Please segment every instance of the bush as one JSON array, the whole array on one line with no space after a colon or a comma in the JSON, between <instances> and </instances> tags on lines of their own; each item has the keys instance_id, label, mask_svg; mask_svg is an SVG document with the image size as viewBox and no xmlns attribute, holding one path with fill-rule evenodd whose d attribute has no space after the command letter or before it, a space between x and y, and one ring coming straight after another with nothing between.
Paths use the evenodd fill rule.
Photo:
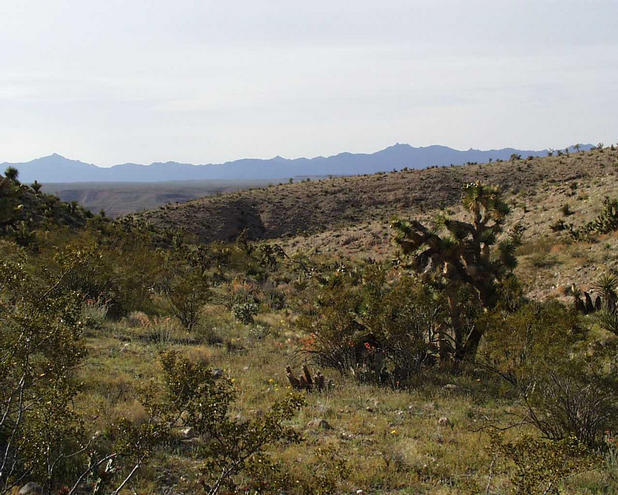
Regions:
<instances>
[{"instance_id":1,"label":"bush","mask_svg":"<svg viewBox=\"0 0 618 495\"><path fill-rule=\"evenodd\" d=\"M182 270L172 281L165 291L166 299L170 307L172 315L176 317L188 331L194 330L199 321L201 312L203 307L211 298L210 285L206 277L198 271Z\"/></svg>"},{"instance_id":2,"label":"bush","mask_svg":"<svg viewBox=\"0 0 618 495\"><path fill-rule=\"evenodd\" d=\"M575 311L568 309L559 302L551 300L543 303L535 302L527 302L513 312L498 309L485 314L478 323L485 328L485 340L480 350L479 363L496 372L512 384L525 386L532 379L550 370L564 369L573 366L570 358L574 346L584 339L585 335L578 325L578 318Z\"/></svg>"},{"instance_id":3,"label":"bush","mask_svg":"<svg viewBox=\"0 0 618 495\"><path fill-rule=\"evenodd\" d=\"M618 412L616 405L617 393L600 382L587 379L574 373L561 373L550 372L531 383L526 389L524 395L528 411L527 419L533 425L548 439L557 440L573 437L586 446L595 447L601 444L605 432L617 426Z\"/></svg>"},{"instance_id":4,"label":"bush","mask_svg":"<svg viewBox=\"0 0 618 495\"><path fill-rule=\"evenodd\" d=\"M497 435L492 435L492 448L494 455L502 457L515 466L515 471L510 479L516 495L534 495L559 494L559 484L568 477L592 469L597 466L600 459L597 455L572 437L556 442L551 442L526 436L512 442L506 442ZM487 491L489 494L489 485Z\"/></svg>"},{"instance_id":5,"label":"bush","mask_svg":"<svg viewBox=\"0 0 618 495\"><path fill-rule=\"evenodd\" d=\"M618 312L617 308L612 311L605 309L597 313L597 320L600 326L604 329L608 331L613 333L618 336Z\"/></svg>"},{"instance_id":6,"label":"bush","mask_svg":"<svg viewBox=\"0 0 618 495\"><path fill-rule=\"evenodd\" d=\"M327 285L318 292L316 307L299 322L309 335L304 344L304 352L311 354L318 364L333 367L342 372L351 372L362 381L386 382L394 385L415 375L423 365L434 361L443 313L441 298L430 287L411 277L402 277L390 284L386 284L386 272L378 266L370 266L361 272L339 273L332 277Z\"/></svg>"},{"instance_id":7,"label":"bush","mask_svg":"<svg viewBox=\"0 0 618 495\"><path fill-rule=\"evenodd\" d=\"M40 482L47 490L71 476L84 457L77 455L73 458L68 455L78 452L84 439L83 429L72 407L72 401L79 388L73 373L84 355L80 317L81 303L78 293L58 291L57 280L47 283L31 276L23 263L0 261L0 467L0 493L9 490L15 481L27 476Z\"/></svg>"},{"instance_id":8,"label":"bush","mask_svg":"<svg viewBox=\"0 0 618 495\"><path fill-rule=\"evenodd\" d=\"M300 441L300 436L291 428L285 425L305 403L303 397L293 394L277 402L264 414L254 419L244 420L232 416L231 406L236 397L230 381L217 375L204 364L191 362L173 351L161 354L167 397L160 410L165 411L165 422L174 422L182 416L184 425L193 428L196 434L204 442L199 448L201 462L199 468L202 478L201 483L206 494L213 495L224 489L231 493L236 493L243 482L242 473L263 455L265 449L273 444Z\"/></svg>"}]
</instances>

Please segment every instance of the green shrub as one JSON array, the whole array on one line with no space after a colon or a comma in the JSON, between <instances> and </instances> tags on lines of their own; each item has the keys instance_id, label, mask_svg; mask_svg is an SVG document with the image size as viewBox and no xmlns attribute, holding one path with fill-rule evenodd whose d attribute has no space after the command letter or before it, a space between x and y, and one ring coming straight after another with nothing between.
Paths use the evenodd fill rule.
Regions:
<instances>
[{"instance_id":1,"label":"green shrub","mask_svg":"<svg viewBox=\"0 0 618 495\"><path fill-rule=\"evenodd\" d=\"M525 389L524 394L527 410L527 420L547 438L553 440L560 440L570 437L576 438L581 443L592 448L600 445L606 431L611 430L618 425L618 416L616 384L608 385L603 382L585 377L579 373L565 370L559 373L551 371L534 379Z\"/></svg>"},{"instance_id":2,"label":"green shrub","mask_svg":"<svg viewBox=\"0 0 618 495\"><path fill-rule=\"evenodd\" d=\"M189 269L182 270L178 269L175 276L170 283L165 292L166 299L170 307L172 315L176 317L188 331L193 331L198 324L203 306L211 299L210 282L205 276L198 271Z\"/></svg>"},{"instance_id":3,"label":"green shrub","mask_svg":"<svg viewBox=\"0 0 618 495\"><path fill-rule=\"evenodd\" d=\"M204 442L199 446L201 483L206 494L214 495L223 489L235 494L245 481L242 475L248 467L263 455L265 449L273 444L300 441L300 437L295 430L285 425L306 402L302 397L292 394L277 402L264 414L248 421L232 416L232 404L236 397L230 381L216 374L209 368L201 363L193 363L173 351L161 355L166 387L166 400L161 406L167 422L175 421L182 416L184 425L193 428L196 435Z\"/></svg>"},{"instance_id":4,"label":"green shrub","mask_svg":"<svg viewBox=\"0 0 618 495\"><path fill-rule=\"evenodd\" d=\"M25 475L37 480L48 490L72 475L84 459L78 455L72 459L68 454L78 452L84 439L84 431L72 407L72 401L78 390L78 384L73 375L85 352L82 339L81 300L78 293L58 291L57 281L48 282L32 277L25 263L0 260L0 467L0 491L4 492Z\"/></svg>"},{"instance_id":5,"label":"green shrub","mask_svg":"<svg viewBox=\"0 0 618 495\"><path fill-rule=\"evenodd\" d=\"M333 367L342 372L351 372L360 380L394 384L408 379L420 371L421 367L435 360L436 346L443 318L443 301L431 287L412 277L402 277L391 283L386 283L385 270L376 266L368 266L363 272L348 271L334 274L326 285L318 291L316 306L300 320L300 324L309 336L304 343L304 351L312 356L319 364Z\"/></svg>"},{"instance_id":6,"label":"green shrub","mask_svg":"<svg viewBox=\"0 0 618 495\"><path fill-rule=\"evenodd\" d=\"M550 370L566 369L573 366L570 357L577 342L583 341L585 334L579 325L577 313L556 301L551 300L546 302L527 302L513 312L500 309L486 313L478 323L484 327L485 340L480 351L479 362L498 373L513 384L525 384L535 377Z\"/></svg>"},{"instance_id":7,"label":"green shrub","mask_svg":"<svg viewBox=\"0 0 618 495\"><path fill-rule=\"evenodd\" d=\"M515 495L541 495L561 493L560 485L566 478L595 468L600 461L599 456L582 444L576 438L568 438L555 442L524 436L515 441L507 442L497 435L492 435L492 448L495 454L513 465L515 469L511 479Z\"/></svg>"}]
</instances>

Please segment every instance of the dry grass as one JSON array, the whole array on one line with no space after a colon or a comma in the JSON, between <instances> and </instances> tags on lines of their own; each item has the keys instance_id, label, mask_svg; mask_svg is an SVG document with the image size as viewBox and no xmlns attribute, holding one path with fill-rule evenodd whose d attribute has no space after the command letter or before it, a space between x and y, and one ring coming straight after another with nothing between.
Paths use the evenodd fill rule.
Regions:
<instances>
[{"instance_id":1,"label":"dry grass","mask_svg":"<svg viewBox=\"0 0 618 495\"><path fill-rule=\"evenodd\" d=\"M484 492L492 463L488 435L482 427L488 421L507 424L513 421L512 413L520 411L510 394L497 383L474 375L453 376L436 372L428 375L412 389L397 390L362 384L329 370L322 370L335 384L332 390L307 395L308 404L292 422L303 435L304 443L277 448L273 453L295 479L310 482L321 449L328 448L345 458L350 474L340 485L340 493L354 493L358 490L375 494L422 493L451 494ZM245 417L251 417L290 390L283 370L287 364L297 366L301 363L296 352L299 334L295 330L294 317L285 311L259 315L258 324L277 327L277 331L257 341L251 336L249 328L234 322L230 314L221 307L209 307L211 319L225 339L235 343L232 352L226 345L168 342L164 349L175 348L192 359L221 369L233 379L238 391L237 413ZM88 339L89 355L80 377L86 385L78 404L90 411L94 429L105 421L123 416L139 422L145 415L138 399L140 389L159 376L160 370L157 357L162 345L143 338L149 326L129 326L126 321L108 325ZM165 488L177 493L195 493L195 460L178 453L162 451L157 454L149 467L143 470L135 483L146 493L161 493ZM601 482L588 474L584 481L574 477L565 493L595 493L587 490ZM508 493L509 473L508 469L492 473L492 493ZM333 429L326 429L318 425L324 419ZM449 425L438 424L441 417L448 417ZM520 428L508 435L520 435Z\"/></svg>"}]
</instances>

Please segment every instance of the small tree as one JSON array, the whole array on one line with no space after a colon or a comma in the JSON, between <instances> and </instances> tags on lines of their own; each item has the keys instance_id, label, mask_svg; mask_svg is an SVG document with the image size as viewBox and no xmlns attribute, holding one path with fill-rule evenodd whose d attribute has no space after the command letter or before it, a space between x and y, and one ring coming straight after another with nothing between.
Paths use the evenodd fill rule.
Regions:
<instances>
[{"instance_id":1,"label":"small tree","mask_svg":"<svg viewBox=\"0 0 618 495\"><path fill-rule=\"evenodd\" d=\"M513 235L499 243L498 237L503 231L504 222L509 210L498 187L486 185L478 182L465 185L462 204L472 217L470 223L445 217L440 218L435 231L415 220L410 221L396 220L391 224L396 233L395 240L405 255L411 257L411 267L417 272L424 275L425 279L444 289L447 295L452 336L443 331L440 342L441 357L445 359L449 354L457 359L474 358L483 332L479 325L466 325L462 318L461 293L470 289L475 296L470 302L484 309L491 309L498 303L501 284L511 276L516 264L514 252L519 242L519 235Z\"/></svg>"}]
</instances>

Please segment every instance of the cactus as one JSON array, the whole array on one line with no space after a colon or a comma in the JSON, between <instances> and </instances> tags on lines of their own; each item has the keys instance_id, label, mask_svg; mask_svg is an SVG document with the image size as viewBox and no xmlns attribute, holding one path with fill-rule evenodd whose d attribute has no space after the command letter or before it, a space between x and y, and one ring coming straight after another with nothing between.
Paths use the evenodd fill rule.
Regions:
<instances>
[{"instance_id":1,"label":"cactus","mask_svg":"<svg viewBox=\"0 0 618 495\"><path fill-rule=\"evenodd\" d=\"M307 365L302 365L302 373L298 378L294 374L290 366L286 366L285 371L286 371L286 375L290 384L294 390L304 390L310 392L314 390L320 392L326 389L326 383L325 378L320 371L317 372L314 379Z\"/></svg>"}]
</instances>

